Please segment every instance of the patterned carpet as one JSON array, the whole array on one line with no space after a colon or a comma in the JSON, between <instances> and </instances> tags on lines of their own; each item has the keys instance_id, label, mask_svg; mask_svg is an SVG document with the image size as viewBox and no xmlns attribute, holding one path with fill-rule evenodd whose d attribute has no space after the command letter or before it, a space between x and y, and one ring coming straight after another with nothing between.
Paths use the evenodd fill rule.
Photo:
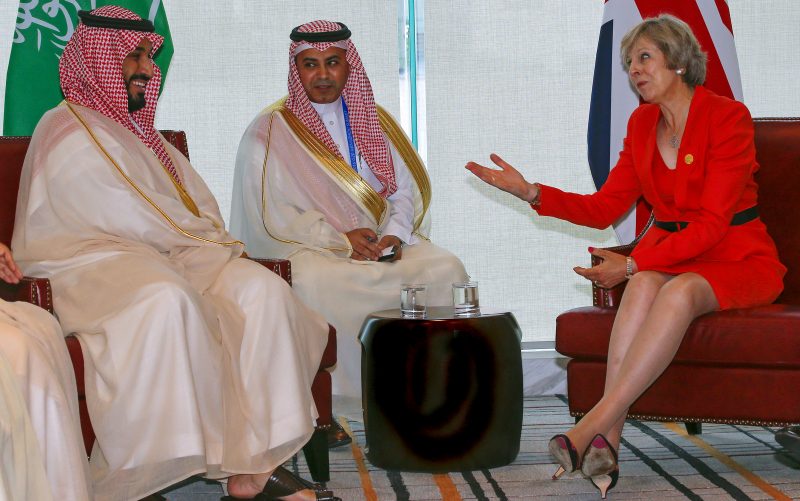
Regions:
<instances>
[{"instance_id":1,"label":"patterned carpet","mask_svg":"<svg viewBox=\"0 0 800 501\"><path fill-rule=\"evenodd\" d=\"M609 499L638 499L649 500L686 499L697 500L800 499L800 462L788 455L773 439L774 430L769 428L704 424L702 435L688 437L682 425L667 423L648 423L631 421L626 425L620 456L621 481L609 494ZM363 453L364 439L363 424L353 420L345 421L356 439L354 444L331 451L331 481L327 484L342 500L504 500L557 498L596 500L600 493L578 473L567 475L557 482L550 479L555 467L547 452L547 442L551 436L567 429L572 423L563 396L526 398L521 448L516 461L508 466L487 470L436 475L385 471L371 466ZM216 501L223 494L219 484L195 481L164 493L172 501ZM307 469L301 455L288 466L308 478Z\"/></svg>"}]
</instances>

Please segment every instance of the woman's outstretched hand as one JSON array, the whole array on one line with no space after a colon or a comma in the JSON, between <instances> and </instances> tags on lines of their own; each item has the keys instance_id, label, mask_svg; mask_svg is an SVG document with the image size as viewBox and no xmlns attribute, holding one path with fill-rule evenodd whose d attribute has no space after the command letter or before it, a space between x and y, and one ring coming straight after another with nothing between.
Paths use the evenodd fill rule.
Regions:
<instances>
[{"instance_id":1,"label":"woman's outstretched hand","mask_svg":"<svg viewBox=\"0 0 800 501\"><path fill-rule=\"evenodd\" d=\"M520 173L513 167L497 155L493 153L490 158L501 170L492 169L473 162L467 162L465 168L474 174L483 181L499 189L507 192L531 204L538 199L539 193L539 188L534 184L528 183Z\"/></svg>"}]
</instances>

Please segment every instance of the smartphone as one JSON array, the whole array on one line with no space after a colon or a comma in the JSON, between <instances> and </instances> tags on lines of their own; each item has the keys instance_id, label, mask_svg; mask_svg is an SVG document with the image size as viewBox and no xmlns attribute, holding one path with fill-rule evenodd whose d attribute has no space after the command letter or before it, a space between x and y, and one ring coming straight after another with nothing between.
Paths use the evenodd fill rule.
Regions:
<instances>
[{"instance_id":1,"label":"smartphone","mask_svg":"<svg viewBox=\"0 0 800 501\"><path fill-rule=\"evenodd\" d=\"M388 248L387 248L382 251L382 255L378 258L378 262L389 261L393 260L395 257L397 248L395 247L390 247Z\"/></svg>"}]
</instances>

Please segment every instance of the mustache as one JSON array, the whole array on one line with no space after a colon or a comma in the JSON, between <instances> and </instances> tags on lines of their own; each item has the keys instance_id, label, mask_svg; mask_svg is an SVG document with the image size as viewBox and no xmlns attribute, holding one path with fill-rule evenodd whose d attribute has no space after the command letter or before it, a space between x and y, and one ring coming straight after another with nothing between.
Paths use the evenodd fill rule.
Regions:
<instances>
[{"instance_id":1,"label":"mustache","mask_svg":"<svg viewBox=\"0 0 800 501\"><path fill-rule=\"evenodd\" d=\"M144 74L134 74L129 78L129 82L135 80L142 80L146 82L150 80L152 77L148 75Z\"/></svg>"},{"instance_id":2,"label":"mustache","mask_svg":"<svg viewBox=\"0 0 800 501\"><path fill-rule=\"evenodd\" d=\"M313 83L313 87L326 86L334 86L335 84L334 80L328 79L319 79L321 80L317 80Z\"/></svg>"}]
</instances>

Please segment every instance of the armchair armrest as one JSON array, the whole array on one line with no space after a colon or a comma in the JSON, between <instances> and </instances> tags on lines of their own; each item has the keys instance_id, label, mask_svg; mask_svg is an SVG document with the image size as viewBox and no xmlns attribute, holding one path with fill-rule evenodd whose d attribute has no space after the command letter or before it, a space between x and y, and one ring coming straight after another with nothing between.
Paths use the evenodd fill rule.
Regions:
<instances>
[{"instance_id":1,"label":"armchair armrest","mask_svg":"<svg viewBox=\"0 0 800 501\"><path fill-rule=\"evenodd\" d=\"M290 284L292 284L291 275L291 262L286 259L279 259L261 258L247 257L247 258L264 266L280 276Z\"/></svg>"},{"instance_id":2,"label":"armchair armrest","mask_svg":"<svg viewBox=\"0 0 800 501\"><path fill-rule=\"evenodd\" d=\"M593 283L592 288L593 305L598 307L615 309L619 306L627 281L624 281L613 288L607 289L599 287ZM606 250L628 256L632 251L653 223L654 217L651 212L650 217L644 228L631 243L623 245L605 248ZM592 254L591 261L591 265L595 266L601 263L602 259Z\"/></svg>"},{"instance_id":3,"label":"armchair armrest","mask_svg":"<svg viewBox=\"0 0 800 501\"><path fill-rule=\"evenodd\" d=\"M0 299L10 302L19 301L27 302L43 308L52 314L53 310L52 293L49 279L43 278L23 277L18 284L10 284L0 281Z\"/></svg>"}]
</instances>

